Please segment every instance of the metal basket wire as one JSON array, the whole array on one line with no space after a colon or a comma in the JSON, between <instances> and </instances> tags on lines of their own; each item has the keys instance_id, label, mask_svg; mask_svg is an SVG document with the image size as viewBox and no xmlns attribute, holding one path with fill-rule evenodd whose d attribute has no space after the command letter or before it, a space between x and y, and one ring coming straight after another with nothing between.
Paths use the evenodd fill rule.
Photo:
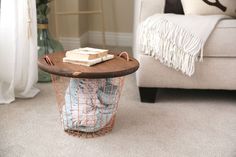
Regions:
<instances>
[{"instance_id":1,"label":"metal basket wire","mask_svg":"<svg viewBox=\"0 0 236 157\"><path fill-rule=\"evenodd\" d=\"M118 104L120 98L121 92L124 82L124 77L123 77L96 79L70 78L55 75L51 75L52 77L53 85L55 90L58 107L63 128L68 134L80 137L84 137L88 138L93 137L100 136L111 131L114 125Z\"/></svg>"},{"instance_id":2,"label":"metal basket wire","mask_svg":"<svg viewBox=\"0 0 236 157\"><path fill-rule=\"evenodd\" d=\"M90 138L103 135L111 131L112 131L115 122L115 118L122 89L124 82L124 77L104 78L99 79L83 78L77 78L65 77L57 75L51 74L52 82L55 92L62 125L64 129L64 131L71 135L82 137ZM54 64L47 55L44 59L48 66L54 66ZM121 52L118 56L126 55L126 61L131 61L127 52Z\"/></svg>"}]
</instances>

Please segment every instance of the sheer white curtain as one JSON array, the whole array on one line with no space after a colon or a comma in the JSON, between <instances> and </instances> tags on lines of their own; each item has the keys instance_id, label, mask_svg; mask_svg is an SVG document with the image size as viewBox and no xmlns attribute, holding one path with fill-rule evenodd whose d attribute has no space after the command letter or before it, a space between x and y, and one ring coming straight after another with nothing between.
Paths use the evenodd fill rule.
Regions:
<instances>
[{"instance_id":1,"label":"sheer white curtain","mask_svg":"<svg viewBox=\"0 0 236 157\"><path fill-rule=\"evenodd\" d=\"M37 81L37 42L36 7L35 0L1 0L0 29L0 104L5 103L9 103L15 100L16 97L23 98L30 98L35 96L39 91L34 85Z\"/></svg>"}]
</instances>

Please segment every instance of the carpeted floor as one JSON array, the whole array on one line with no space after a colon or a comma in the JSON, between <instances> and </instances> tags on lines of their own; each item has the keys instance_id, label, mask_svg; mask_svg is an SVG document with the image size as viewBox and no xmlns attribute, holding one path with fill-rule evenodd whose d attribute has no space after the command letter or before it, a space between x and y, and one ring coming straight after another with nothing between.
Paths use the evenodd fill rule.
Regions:
<instances>
[{"instance_id":1,"label":"carpeted floor","mask_svg":"<svg viewBox=\"0 0 236 157\"><path fill-rule=\"evenodd\" d=\"M37 84L41 91L36 98L28 100L18 100L11 104L7 105L0 105L0 157L152 157L236 157L236 92L216 91L175 90L163 90L159 93L157 102L153 104L140 103L138 92L133 75L127 78L120 103L116 119L116 123L112 133L105 136L92 139L83 139L70 136L63 132L60 122L56 104L51 84Z\"/></svg>"}]
</instances>

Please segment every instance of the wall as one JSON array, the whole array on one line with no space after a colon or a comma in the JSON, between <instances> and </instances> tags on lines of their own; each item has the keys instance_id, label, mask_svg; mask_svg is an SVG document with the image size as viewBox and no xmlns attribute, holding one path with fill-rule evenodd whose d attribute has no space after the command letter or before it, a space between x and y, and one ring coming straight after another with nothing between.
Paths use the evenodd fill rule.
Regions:
<instances>
[{"instance_id":1,"label":"wall","mask_svg":"<svg viewBox=\"0 0 236 157\"><path fill-rule=\"evenodd\" d=\"M126 40L132 40L133 20L134 0L103 0L103 5L105 21L105 28L108 45L115 45L122 43L123 37ZM85 40L83 42L88 42L96 44L101 44L101 37L103 37L99 33L102 29L102 20L101 16L97 15L79 15L81 16L73 15L67 16L58 16L58 32L60 39L73 41L74 43L78 42L82 42L81 40ZM78 4L78 0L57 0L57 11L78 11L79 6L81 10L88 10L99 9L98 0L80 0L80 4ZM49 28L51 33L55 36L55 21L53 1L50 5L51 9L49 16ZM87 39L79 39L83 37ZM123 43L128 43L124 40ZM62 42L67 42L66 40ZM83 35L87 33L87 35ZM131 41L128 45L130 45ZM74 45L77 46L78 44Z\"/></svg>"},{"instance_id":2,"label":"wall","mask_svg":"<svg viewBox=\"0 0 236 157\"><path fill-rule=\"evenodd\" d=\"M82 34L86 32L87 32L88 24L88 20L86 16L84 15L76 16L78 15L70 15L64 16L66 15L61 15L57 17L58 23L58 33L60 37L78 37ZM77 12L79 7L78 0L71 0L67 1L63 0L57 0L57 11L60 12ZM56 32L55 31L55 22L54 7L55 3L51 2L53 3L50 3L50 8L51 10L49 16L49 27L50 31L55 37ZM87 9L88 7L88 5L87 0L80 0L80 9L84 8Z\"/></svg>"},{"instance_id":3,"label":"wall","mask_svg":"<svg viewBox=\"0 0 236 157\"><path fill-rule=\"evenodd\" d=\"M133 16L134 4L133 0L103 0L104 4L103 3L104 9L105 23L105 27L106 31L111 32L132 32L133 26ZM101 19L98 15L94 15L89 18L89 30L93 31L97 31L101 30ZM98 0L89 0L89 5L92 9L96 5L98 5L94 2Z\"/></svg>"}]
</instances>

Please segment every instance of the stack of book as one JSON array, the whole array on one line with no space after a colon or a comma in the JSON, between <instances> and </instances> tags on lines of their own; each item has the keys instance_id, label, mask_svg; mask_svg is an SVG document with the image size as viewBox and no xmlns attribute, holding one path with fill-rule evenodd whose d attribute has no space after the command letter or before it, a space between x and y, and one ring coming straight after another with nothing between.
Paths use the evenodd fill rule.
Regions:
<instances>
[{"instance_id":1,"label":"stack of book","mask_svg":"<svg viewBox=\"0 0 236 157\"><path fill-rule=\"evenodd\" d=\"M72 51L67 51L64 58L63 57L63 62L66 62L74 64L82 65L87 66L91 66L99 63L105 61L109 60L114 58L114 55L108 54L108 50L103 49L99 49L95 48L85 47L86 48L82 48L71 50Z\"/></svg>"}]
</instances>

